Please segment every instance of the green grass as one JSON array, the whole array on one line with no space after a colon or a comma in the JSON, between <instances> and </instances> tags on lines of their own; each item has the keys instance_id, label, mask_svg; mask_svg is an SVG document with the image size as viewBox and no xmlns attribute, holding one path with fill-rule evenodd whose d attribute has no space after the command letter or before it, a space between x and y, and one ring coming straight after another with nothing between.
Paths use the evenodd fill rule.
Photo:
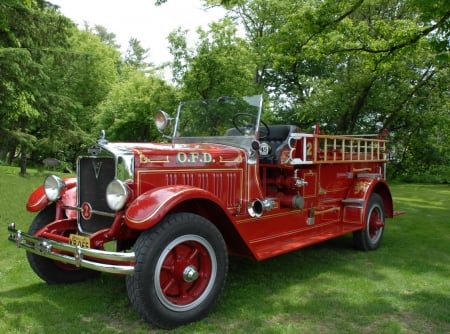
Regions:
<instances>
[{"instance_id":1,"label":"green grass","mask_svg":"<svg viewBox=\"0 0 450 334\"><path fill-rule=\"evenodd\" d=\"M215 309L205 320L176 329L174 333L377 333L450 333L450 327L450 208L450 185L430 185L402 184L392 186L396 209L406 211L405 215L389 220L381 248L374 252L359 252L352 249L350 236L346 236L318 245L262 262L257 262L239 258L231 258L229 274L225 290ZM127 298L123 278L105 274L98 279L75 285L47 286L31 271L25 258L25 252L7 240L7 222L15 221L21 229L27 229L33 216L25 211L26 199L32 189L43 182L43 175L37 173L26 178L19 177L15 169L0 167L0 308L0 333L159 333L163 331L147 326L132 309Z\"/></svg>"}]
</instances>

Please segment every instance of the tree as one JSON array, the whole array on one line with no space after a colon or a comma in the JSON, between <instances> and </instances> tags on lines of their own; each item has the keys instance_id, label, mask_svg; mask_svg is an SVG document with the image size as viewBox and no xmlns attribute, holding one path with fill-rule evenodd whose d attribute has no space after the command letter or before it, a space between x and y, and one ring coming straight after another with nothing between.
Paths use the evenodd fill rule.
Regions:
<instances>
[{"instance_id":1,"label":"tree","mask_svg":"<svg viewBox=\"0 0 450 334\"><path fill-rule=\"evenodd\" d=\"M145 61L148 57L149 49L143 48L139 40L134 37L130 38L127 50L125 54L124 63L129 66L133 67L134 69L139 70L145 71L149 69L149 67L153 66L152 64Z\"/></svg>"},{"instance_id":2,"label":"tree","mask_svg":"<svg viewBox=\"0 0 450 334\"><path fill-rule=\"evenodd\" d=\"M0 4L0 68L2 75L0 79L0 136L2 140L0 144L0 151L3 157L8 156L10 163L17 152L20 152L21 175L26 174L26 159L36 140L35 131L37 121L42 114L40 108L48 98L48 91L49 77L44 65L45 59L52 57L52 53L67 46L72 25L70 21L60 15L55 11L54 7L43 1L6 0Z\"/></svg>"},{"instance_id":3,"label":"tree","mask_svg":"<svg viewBox=\"0 0 450 334\"><path fill-rule=\"evenodd\" d=\"M176 94L176 90L161 79L153 75L148 75L141 71L130 71L127 76L113 86L105 101L100 105L99 112L95 119L98 124L97 130L106 129L108 140L131 141L149 141L161 138L154 125L153 118L156 111L163 109L169 111L176 110L177 101Z\"/></svg>"},{"instance_id":4,"label":"tree","mask_svg":"<svg viewBox=\"0 0 450 334\"><path fill-rule=\"evenodd\" d=\"M116 34L111 32L107 31L106 27L100 25L96 25L91 29L86 23L85 26L85 30L90 32L98 36L103 43L116 49L120 49L120 45L116 43Z\"/></svg>"},{"instance_id":5,"label":"tree","mask_svg":"<svg viewBox=\"0 0 450 334\"><path fill-rule=\"evenodd\" d=\"M427 127L427 132L411 132L417 139L402 143L406 148L411 143L436 142L436 133L443 133L439 121L448 110L448 84L450 17L450 9L442 2L432 2L420 0L391 0L297 1L250 0L235 2L229 6L234 16L239 19L246 31L247 37L257 60L262 84L273 99L274 115L275 120L298 124L307 130L314 124L320 122L326 131L341 133L365 133L373 131L377 121L381 121L394 132L397 143L411 137L407 135L413 129ZM430 163L429 156L417 155L414 159ZM425 122L435 115L433 124ZM438 101L438 105L432 102L431 96ZM208 3L216 4L222 2L212 0ZM440 159L434 158L434 162L441 163ZM406 152L414 152L410 147Z\"/></svg>"},{"instance_id":6,"label":"tree","mask_svg":"<svg viewBox=\"0 0 450 334\"><path fill-rule=\"evenodd\" d=\"M189 49L186 40L186 32L181 30L174 32L169 36L170 50L174 58L172 65L173 76L177 84L182 86L185 95L192 99L207 99L225 95L234 96L251 95L259 92L254 80L254 70L256 66L252 54L249 50L247 43L236 35L237 29L228 18L223 21L211 24L209 32L198 28L198 42L194 49Z\"/></svg>"},{"instance_id":7,"label":"tree","mask_svg":"<svg viewBox=\"0 0 450 334\"><path fill-rule=\"evenodd\" d=\"M101 41L100 37L89 31L79 31L71 21L60 14L54 6L44 1L31 1L9 0L0 4L0 67L2 74L0 81L0 136L0 159L8 159L10 163L16 155L20 155L21 174L25 174L28 156L36 163L50 156L72 161L88 141L92 141L91 132L94 128L92 121L98 105L106 96L117 78L121 61L119 51L113 46ZM103 35L108 35L106 30L102 30Z\"/></svg>"}]
</instances>

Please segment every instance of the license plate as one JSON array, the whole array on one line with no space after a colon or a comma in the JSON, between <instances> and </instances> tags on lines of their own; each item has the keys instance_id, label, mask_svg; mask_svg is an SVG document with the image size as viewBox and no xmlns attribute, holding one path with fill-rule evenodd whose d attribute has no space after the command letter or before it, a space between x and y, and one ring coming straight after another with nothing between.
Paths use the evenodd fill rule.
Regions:
<instances>
[{"instance_id":1,"label":"license plate","mask_svg":"<svg viewBox=\"0 0 450 334\"><path fill-rule=\"evenodd\" d=\"M71 245L77 246L85 248L90 248L90 241L89 237L87 237L75 234L70 234L69 239L70 246Z\"/></svg>"}]
</instances>

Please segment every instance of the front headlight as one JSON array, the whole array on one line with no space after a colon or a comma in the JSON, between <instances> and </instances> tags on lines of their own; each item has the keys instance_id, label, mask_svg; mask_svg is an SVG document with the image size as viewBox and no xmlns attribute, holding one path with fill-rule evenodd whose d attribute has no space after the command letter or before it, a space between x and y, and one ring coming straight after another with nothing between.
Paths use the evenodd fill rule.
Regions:
<instances>
[{"instance_id":1,"label":"front headlight","mask_svg":"<svg viewBox=\"0 0 450 334\"><path fill-rule=\"evenodd\" d=\"M44 190L47 197L51 202L58 200L61 196L63 189L65 189L66 185L62 179L54 175L50 175L48 176L47 176L44 182Z\"/></svg>"},{"instance_id":2,"label":"front headlight","mask_svg":"<svg viewBox=\"0 0 450 334\"><path fill-rule=\"evenodd\" d=\"M116 211L121 210L124 206L127 200L129 192L127 187L124 183L119 180L115 179L109 183L106 189L106 200L108 205L112 210Z\"/></svg>"}]
</instances>

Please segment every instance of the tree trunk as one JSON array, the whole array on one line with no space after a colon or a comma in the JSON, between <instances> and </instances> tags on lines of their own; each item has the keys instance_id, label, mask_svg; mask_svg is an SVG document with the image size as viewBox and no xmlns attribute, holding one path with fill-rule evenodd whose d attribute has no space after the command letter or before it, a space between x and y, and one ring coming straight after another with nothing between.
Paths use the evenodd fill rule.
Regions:
<instances>
[{"instance_id":1,"label":"tree trunk","mask_svg":"<svg viewBox=\"0 0 450 334\"><path fill-rule=\"evenodd\" d=\"M8 158L7 162L10 167L13 163L14 158L16 150L16 146L14 145L10 145L8 149L9 153L8 151Z\"/></svg>"},{"instance_id":2,"label":"tree trunk","mask_svg":"<svg viewBox=\"0 0 450 334\"><path fill-rule=\"evenodd\" d=\"M21 146L20 166L20 176L24 176L26 175L27 159L27 155L26 153L27 149L27 145L24 143L22 143Z\"/></svg>"}]
</instances>

